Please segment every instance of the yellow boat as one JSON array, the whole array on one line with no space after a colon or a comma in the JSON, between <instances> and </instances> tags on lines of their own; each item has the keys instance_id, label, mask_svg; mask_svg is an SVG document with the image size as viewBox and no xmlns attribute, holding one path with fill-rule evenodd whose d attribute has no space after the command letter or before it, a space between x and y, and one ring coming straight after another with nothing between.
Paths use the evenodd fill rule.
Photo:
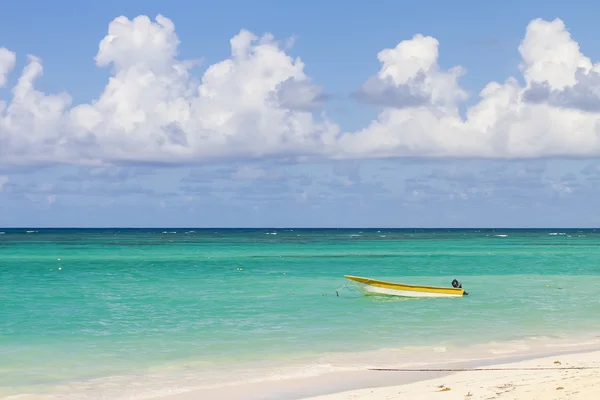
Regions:
<instances>
[{"instance_id":1,"label":"yellow boat","mask_svg":"<svg viewBox=\"0 0 600 400\"><path fill-rule=\"evenodd\" d=\"M461 297L468 294L457 280L453 280L452 287L440 287L412 285L390 282L355 276L345 275L345 278L351 281L358 290L364 295L381 295L407 297Z\"/></svg>"}]
</instances>

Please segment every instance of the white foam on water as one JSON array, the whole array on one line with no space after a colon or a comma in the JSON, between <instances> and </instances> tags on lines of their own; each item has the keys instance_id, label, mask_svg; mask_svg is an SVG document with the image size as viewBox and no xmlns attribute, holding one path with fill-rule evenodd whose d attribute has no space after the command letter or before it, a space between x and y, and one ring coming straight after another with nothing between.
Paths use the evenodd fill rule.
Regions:
<instances>
[{"instance_id":1,"label":"white foam on water","mask_svg":"<svg viewBox=\"0 0 600 400\"><path fill-rule=\"evenodd\" d=\"M260 383L271 385L291 380L321 377L330 374L354 373L374 368L429 368L443 365L488 363L508 357L532 358L567 351L591 350L600 348L600 337L576 337L566 338L542 336L533 336L526 338L461 347L444 345L393 348L347 353L326 353L309 357L289 357L285 360L269 362L259 361L234 364L222 364L203 362L190 362L156 367L143 371L134 371L128 376L113 376L65 383L44 390L31 388L30 392L37 397L20 396L6 397L11 400L27 400L31 398L77 400L115 399L142 399L201 390L215 390ZM28 390L23 387L21 393Z\"/></svg>"}]
</instances>

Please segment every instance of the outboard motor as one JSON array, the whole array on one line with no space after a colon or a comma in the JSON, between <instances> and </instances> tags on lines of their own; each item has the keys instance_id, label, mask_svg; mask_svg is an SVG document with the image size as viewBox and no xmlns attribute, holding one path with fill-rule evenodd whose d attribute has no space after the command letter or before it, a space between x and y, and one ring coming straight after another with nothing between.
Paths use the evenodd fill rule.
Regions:
<instances>
[{"instance_id":1,"label":"outboard motor","mask_svg":"<svg viewBox=\"0 0 600 400\"><path fill-rule=\"evenodd\" d=\"M456 279L455 278L452 282L452 286L455 288L462 288L462 284ZM469 293L465 291L464 290L464 295L468 295Z\"/></svg>"}]
</instances>

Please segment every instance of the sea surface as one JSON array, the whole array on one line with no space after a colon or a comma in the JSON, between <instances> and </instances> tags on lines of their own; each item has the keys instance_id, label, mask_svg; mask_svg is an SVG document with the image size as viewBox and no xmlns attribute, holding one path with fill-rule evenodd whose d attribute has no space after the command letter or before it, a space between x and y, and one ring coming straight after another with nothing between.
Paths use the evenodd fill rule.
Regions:
<instances>
[{"instance_id":1,"label":"sea surface","mask_svg":"<svg viewBox=\"0 0 600 400\"><path fill-rule=\"evenodd\" d=\"M579 229L512 230L508 229L190 229L0 229L0 397L26 393L62 393L61 398L141 398L227 383L289 378L364 367L423 363L440 355L456 357L476 348L483 354L518 354L539 345L548 346L596 340L600 327L600 231ZM343 277L347 274L418 284L448 286L456 277L470 294L462 299L408 299L361 296Z\"/></svg>"}]
</instances>

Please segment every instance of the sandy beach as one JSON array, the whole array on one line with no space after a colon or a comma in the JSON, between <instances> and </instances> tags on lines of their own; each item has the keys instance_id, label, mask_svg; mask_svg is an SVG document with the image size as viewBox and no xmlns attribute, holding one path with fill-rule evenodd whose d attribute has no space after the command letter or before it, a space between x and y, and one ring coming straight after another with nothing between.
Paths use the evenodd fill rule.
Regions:
<instances>
[{"instance_id":1,"label":"sandy beach","mask_svg":"<svg viewBox=\"0 0 600 400\"><path fill-rule=\"evenodd\" d=\"M600 398L600 351L541 358L513 363L487 366L480 368L487 370L457 372L440 378L430 379L403 385L355 390L316 397L305 398L305 400L393 400L397 399L444 400L484 399L553 400L565 399L574 400L589 400ZM399 377L404 372L397 372Z\"/></svg>"},{"instance_id":2,"label":"sandy beach","mask_svg":"<svg viewBox=\"0 0 600 400\"><path fill-rule=\"evenodd\" d=\"M222 386L218 384L214 386L187 390L164 388L160 394L147 392L141 382L132 382L125 386L121 384L103 385L103 389L89 387L84 391L71 385L65 385L58 391L45 394L22 394L3 398L19 400L48 400L90 398L181 400L209 399L214 400L398 400L402 399L435 400L589 400L600 398L600 350L596 347L585 351L579 346L569 352L565 350L543 356L535 356L515 362L516 355L503 359L462 362L462 366L442 364L423 366L405 366L400 370L385 366L380 370L369 369L338 372L294 379L277 379Z\"/></svg>"},{"instance_id":3,"label":"sandy beach","mask_svg":"<svg viewBox=\"0 0 600 400\"><path fill-rule=\"evenodd\" d=\"M465 371L459 372L439 370L435 367L431 367L432 371L362 371L301 379L266 382L207 390L201 390L161 397L160 400L188 400L204 398L216 400L227 399L252 400L402 400L408 399L429 400L512 400L557 400L561 399L578 400L592 400L600 397L600 351L595 350L585 352L569 353L508 363L469 368ZM329 394L315 396L311 392ZM352 390L340 389L355 386Z\"/></svg>"}]
</instances>

